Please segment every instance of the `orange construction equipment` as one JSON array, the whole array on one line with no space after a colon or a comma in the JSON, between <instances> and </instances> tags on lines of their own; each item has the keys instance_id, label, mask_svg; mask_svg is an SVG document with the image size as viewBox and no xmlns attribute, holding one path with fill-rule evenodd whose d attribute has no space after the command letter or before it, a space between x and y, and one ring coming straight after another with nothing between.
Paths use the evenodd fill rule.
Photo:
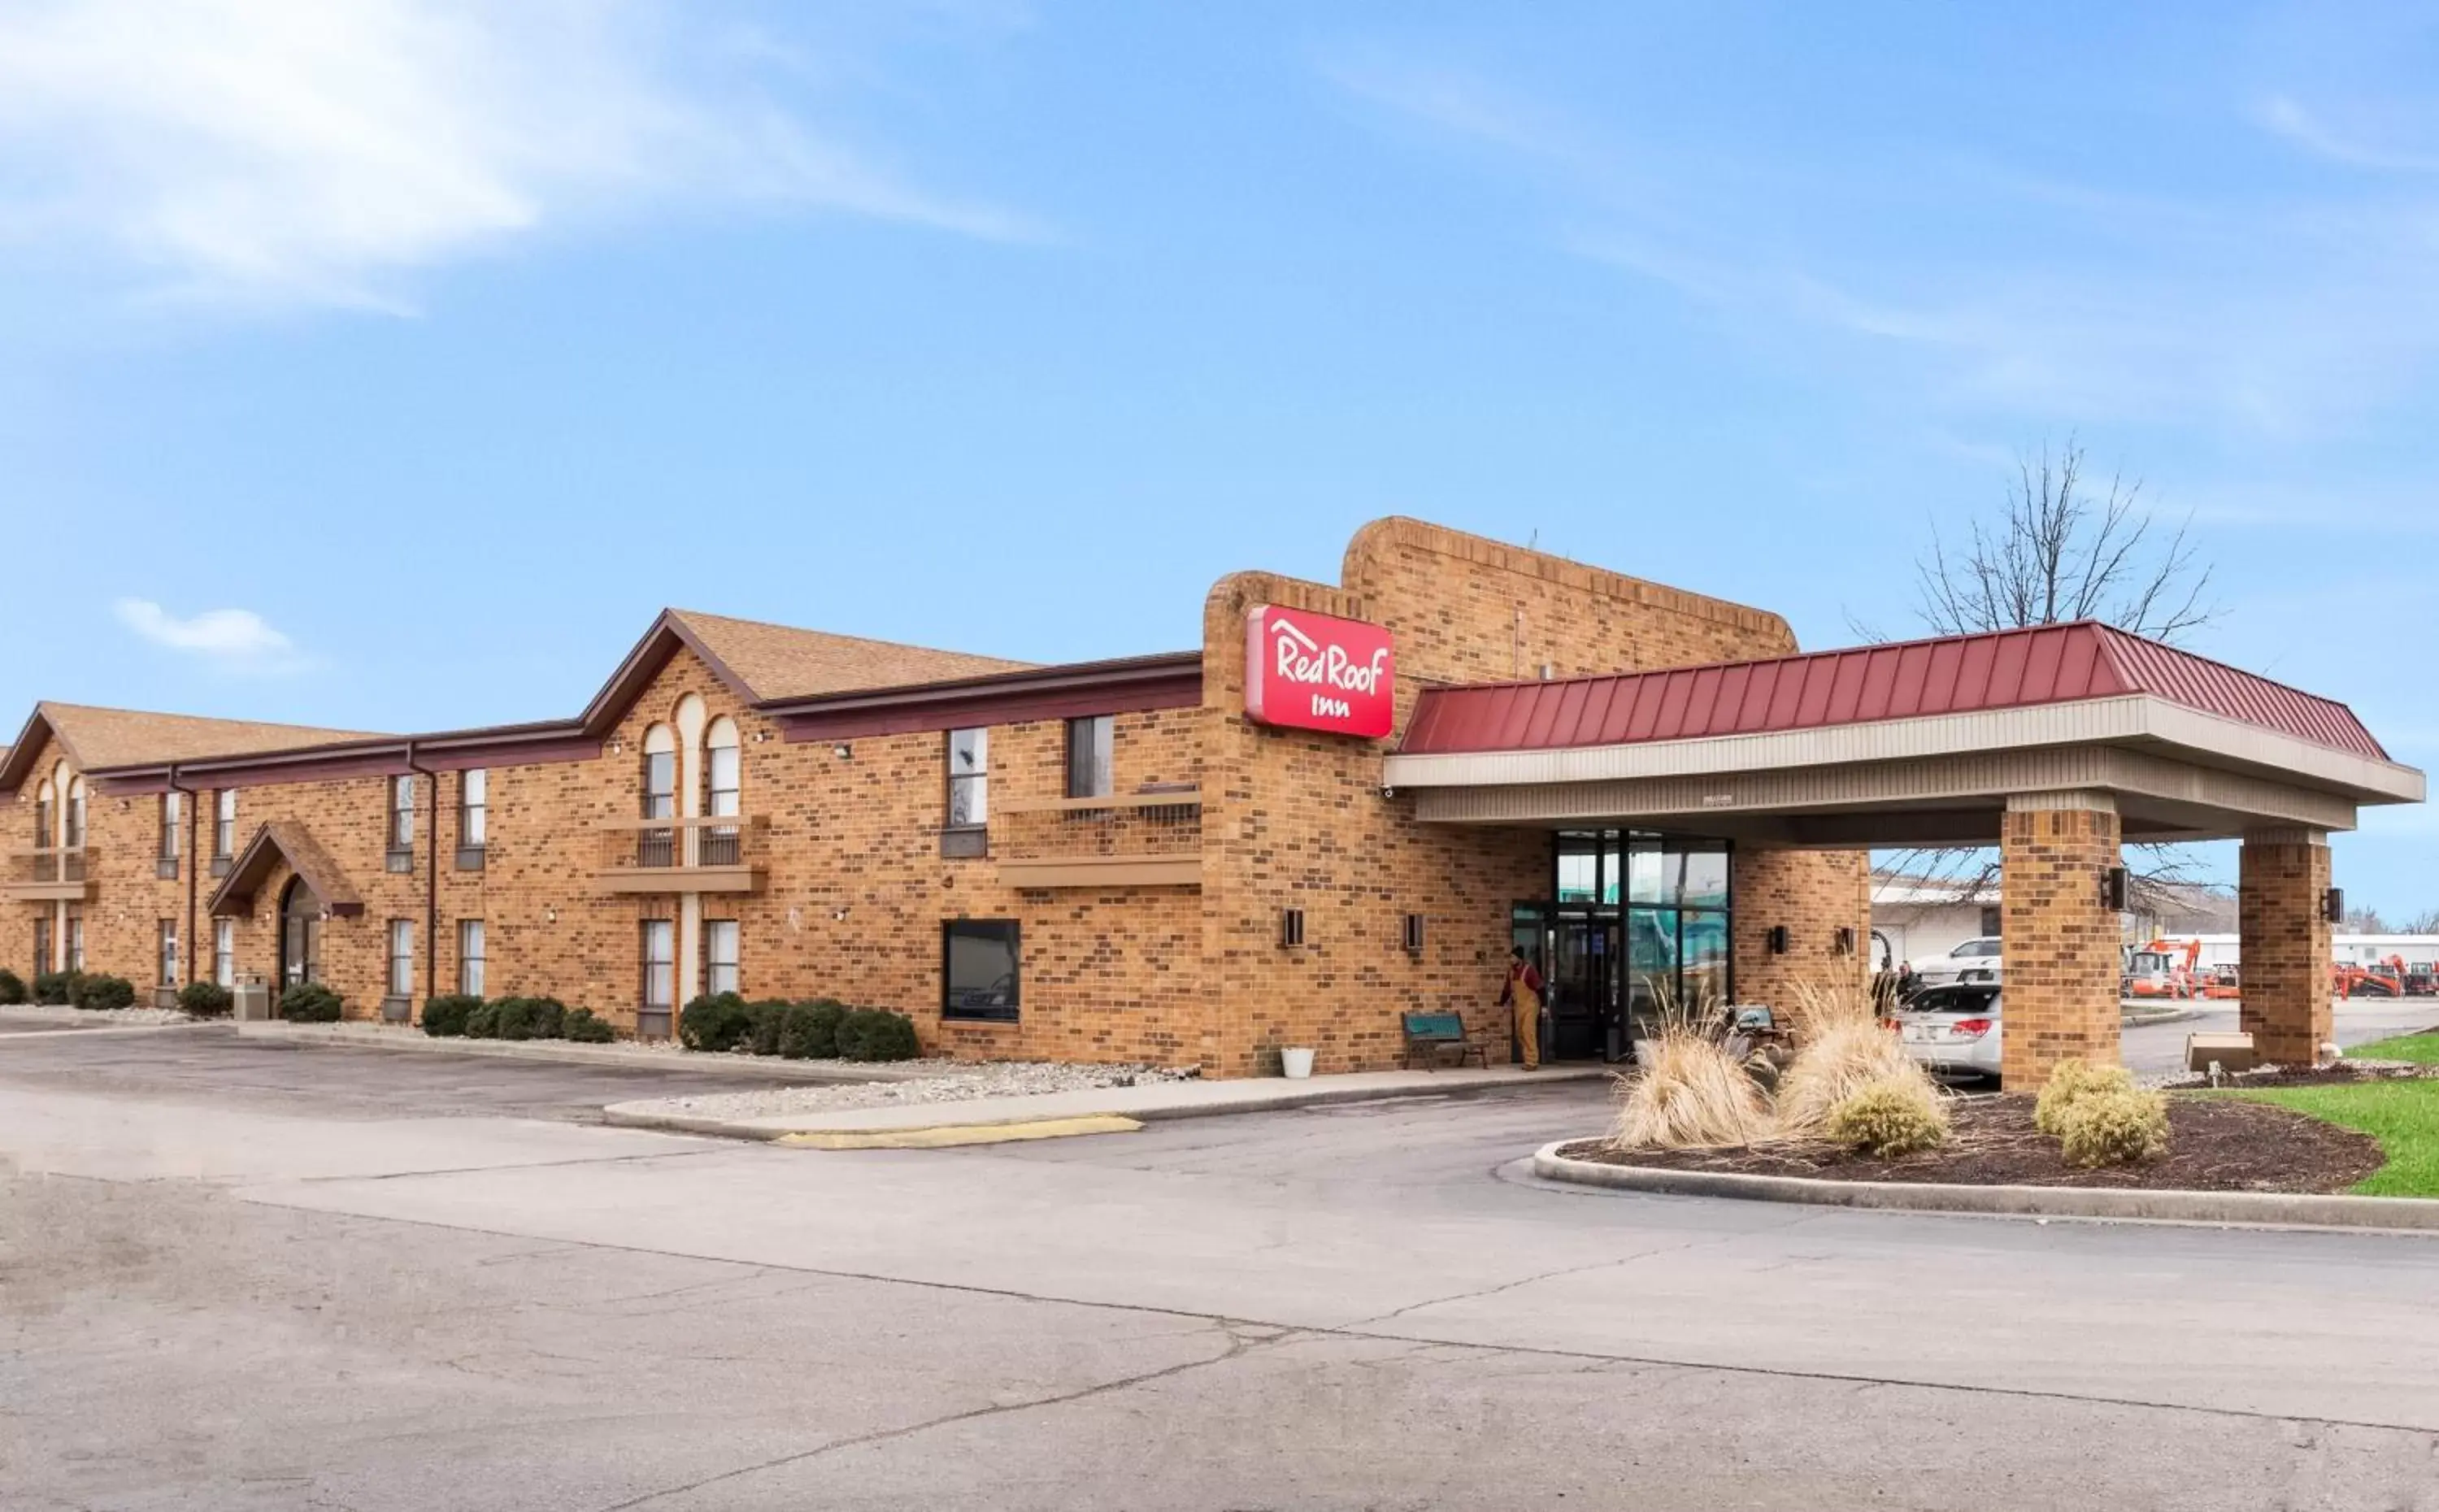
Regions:
<instances>
[{"instance_id":1,"label":"orange construction equipment","mask_svg":"<svg viewBox=\"0 0 2439 1512\"><path fill-rule=\"evenodd\" d=\"M2122 982L2123 995L2129 998L2194 998L2201 988L2196 969L2202 944L2199 938L2188 939L2180 947L2164 938L2156 938L2130 953Z\"/></svg>"},{"instance_id":2,"label":"orange construction equipment","mask_svg":"<svg viewBox=\"0 0 2439 1512\"><path fill-rule=\"evenodd\" d=\"M2241 999L2239 967L2233 965L2222 965L2213 969L2206 974L2199 995L2204 999L2224 1000Z\"/></svg>"},{"instance_id":3,"label":"orange construction equipment","mask_svg":"<svg viewBox=\"0 0 2439 1512\"><path fill-rule=\"evenodd\" d=\"M2402 957L2392 955L2370 966L2343 963L2333 967L2332 991L2334 995L2347 998L2366 996L2399 997L2404 996L2407 969Z\"/></svg>"}]
</instances>

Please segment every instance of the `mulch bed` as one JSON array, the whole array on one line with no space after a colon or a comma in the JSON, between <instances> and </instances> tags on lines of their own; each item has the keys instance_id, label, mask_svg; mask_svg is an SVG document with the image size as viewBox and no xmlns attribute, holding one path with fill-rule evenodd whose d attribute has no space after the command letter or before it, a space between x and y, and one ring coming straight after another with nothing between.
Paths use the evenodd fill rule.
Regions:
<instances>
[{"instance_id":1,"label":"mulch bed","mask_svg":"<svg viewBox=\"0 0 2439 1512\"><path fill-rule=\"evenodd\" d=\"M2033 1128L2034 1096L2013 1094L1957 1101L1952 1107L1952 1137L1942 1149L1892 1160L1861 1156L1826 1143L1808 1142L1697 1150L1614 1150L1598 1141L1580 1142L1559 1151L1566 1158L1639 1166L1862 1182L2317 1193L2341 1192L2377 1171L2385 1163L2377 1142L2370 1136L2277 1107L2228 1099L2171 1097L2169 1153L2141 1165L2085 1170L2065 1165L2057 1142Z\"/></svg>"}]
</instances>

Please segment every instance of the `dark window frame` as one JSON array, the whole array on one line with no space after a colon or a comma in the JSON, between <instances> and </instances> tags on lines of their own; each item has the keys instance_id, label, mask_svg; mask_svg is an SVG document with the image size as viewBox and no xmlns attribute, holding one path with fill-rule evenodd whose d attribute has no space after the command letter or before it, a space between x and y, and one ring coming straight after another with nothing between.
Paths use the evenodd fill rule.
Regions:
<instances>
[{"instance_id":1,"label":"dark window frame","mask_svg":"<svg viewBox=\"0 0 2439 1512\"><path fill-rule=\"evenodd\" d=\"M483 996L487 989L488 976L487 932L482 919L460 918L457 922L457 989L462 995ZM468 967L470 962L479 969L470 974ZM474 949L468 950L471 929Z\"/></svg>"},{"instance_id":2,"label":"dark window frame","mask_svg":"<svg viewBox=\"0 0 2439 1512\"><path fill-rule=\"evenodd\" d=\"M238 789L219 789L214 792L213 845L211 861L225 864L232 860L238 810Z\"/></svg>"},{"instance_id":3,"label":"dark window frame","mask_svg":"<svg viewBox=\"0 0 2439 1512\"><path fill-rule=\"evenodd\" d=\"M1074 717L1065 720L1065 796L1072 799L1113 796L1115 790L1114 756L1114 716L1107 714Z\"/></svg>"},{"instance_id":4,"label":"dark window frame","mask_svg":"<svg viewBox=\"0 0 2439 1512\"><path fill-rule=\"evenodd\" d=\"M384 945L384 997L392 1000L412 998L414 984L414 923L412 919L393 917L386 922ZM404 949L401 949L401 934L404 934Z\"/></svg>"},{"instance_id":5,"label":"dark window frame","mask_svg":"<svg viewBox=\"0 0 2439 1512\"><path fill-rule=\"evenodd\" d=\"M177 920L173 917L161 917L156 922L156 967L159 986L176 986L181 963Z\"/></svg>"},{"instance_id":6,"label":"dark window frame","mask_svg":"<svg viewBox=\"0 0 2439 1512\"><path fill-rule=\"evenodd\" d=\"M741 992L742 929L740 920L733 918L707 918L703 921L703 992L714 995L723 991ZM716 961L712 943L715 928L724 928L734 946L730 959L723 963ZM723 967L732 979L725 987L716 985L714 971Z\"/></svg>"},{"instance_id":7,"label":"dark window frame","mask_svg":"<svg viewBox=\"0 0 2439 1512\"><path fill-rule=\"evenodd\" d=\"M946 1023L1015 1024L1022 1021L1023 940L1021 921L1013 918L957 918L943 920L941 934L941 1018ZM1006 948L1010 970L979 991L970 986L961 990L953 975L954 941L962 934L970 938L987 938ZM974 1004L974 997L1005 996L1005 1003Z\"/></svg>"},{"instance_id":8,"label":"dark window frame","mask_svg":"<svg viewBox=\"0 0 2439 1512\"><path fill-rule=\"evenodd\" d=\"M980 830L988 827L989 789L989 728L986 726L967 726L945 731L943 752L945 781L944 828L953 830ZM957 767L959 737L978 737L979 770L961 773ZM960 818L960 793L978 791L981 798L981 818Z\"/></svg>"},{"instance_id":9,"label":"dark window frame","mask_svg":"<svg viewBox=\"0 0 2439 1512\"><path fill-rule=\"evenodd\" d=\"M468 768L459 772L456 811L456 863L460 870L481 869L488 844L488 768Z\"/></svg>"},{"instance_id":10,"label":"dark window frame","mask_svg":"<svg viewBox=\"0 0 2439 1512\"><path fill-rule=\"evenodd\" d=\"M638 1004L641 1008L654 1012L674 1012L677 1005L677 929L675 919L648 919L638 920L639 982ZM653 970L656 966L666 966L668 972L668 985L666 997L659 1001L653 1000ZM665 961L655 959L651 943L657 930L667 930L668 952Z\"/></svg>"}]
</instances>

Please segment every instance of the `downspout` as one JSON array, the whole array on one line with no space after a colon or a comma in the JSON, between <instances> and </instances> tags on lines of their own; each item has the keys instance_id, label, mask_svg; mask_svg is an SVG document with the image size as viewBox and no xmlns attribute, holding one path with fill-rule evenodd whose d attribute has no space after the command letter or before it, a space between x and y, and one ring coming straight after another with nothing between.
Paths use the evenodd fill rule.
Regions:
<instances>
[{"instance_id":1,"label":"downspout","mask_svg":"<svg viewBox=\"0 0 2439 1512\"><path fill-rule=\"evenodd\" d=\"M414 739L406 741L406 764L411 774L418 774L428 776L430 798L427 827L427 901L425 924L425 949L426 1002L437 994L436 964L437 930L437 885L441 826L440 817L438 772L417 765ZM408 1005L408 1023L415 1022L414 1007L411 1000Z\"/></svg>"},{"instance_id":2,"label":"downspout","mask_svg":"<svg viewBox=\"0 0 2439 1512\"><path fill-rule=\"evenodd\" d=\"M177 763L171 762L168 769L167 785L169 791L182 795L183 853L180 859L186 873L187 885L186 949L182 967L187 985L192 985L197 979L194 968L199 947L196 930L199 914L199 884L200 858L196 850L196 821L192 791L179 787Z\"/></svg>"}]
</instances>

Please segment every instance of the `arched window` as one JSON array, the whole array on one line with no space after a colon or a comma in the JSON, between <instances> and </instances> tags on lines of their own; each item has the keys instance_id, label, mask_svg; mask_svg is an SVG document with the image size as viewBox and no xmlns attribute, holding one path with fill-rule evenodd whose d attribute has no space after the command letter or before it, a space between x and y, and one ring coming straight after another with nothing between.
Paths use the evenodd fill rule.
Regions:
<instances>
[{"instance_id":1,"label":"arched window","mask_svg":"<svg viewBox=\"0 0 2439 1512\"><path fill-rule=\"evenodd\" d=\"M282 987L321 980L321 937L323 903L313 890L301 877L292 879L280 898L281 979Z\"/></svg>"},{"instance_id":2,"label":"arched window","mask_svg":"<svg viewBox=\"0 0 2439 1512\"><path fill-rule=\"evenodd\" d=\"M69 780L65 811L61 843L63 849L74 850L82 848L86 843L86 792L84 780L80 774Z\"/></svg>"},{"instance_id":3,"label":"arched window","mask_svg":"<svg viewBox=\"0 0 2439 1512\"><path fill-rule=\"evenodd\" d=\"M712 723L705 735L704 791L703 814L710 817L737 816L741 812L741 752L737 725L724 716ZM734 865L739 863L739 829L732 826L714 826L703 828L699 862L704 865Z\"/></svg>"},{"instance_id":4,"label":"arched window","mask_svg":"<svg viewBox=\"0 0 2439 1512\"><path fill-rule=\"evenodd\" d=\"M47 778L39 783L36 798L34 845L37 849L52 849L57 838L55 827L56 792L53 782Z\"/></svg>"},{"instance_id":5,"label":"arched window","mask_svg":"<svg viewBox=\"0 0 2439 1512\"><path fill-rule=\"evenodd\" d=\"M670 819L676 816L678 756L675 734L668 725L655 725L647 731L643 742L641 783L641 817L648 819ZM674 828L647 827L639 830L638 866L664 869L675 863Z\"/></svg>"}]
</instances>

